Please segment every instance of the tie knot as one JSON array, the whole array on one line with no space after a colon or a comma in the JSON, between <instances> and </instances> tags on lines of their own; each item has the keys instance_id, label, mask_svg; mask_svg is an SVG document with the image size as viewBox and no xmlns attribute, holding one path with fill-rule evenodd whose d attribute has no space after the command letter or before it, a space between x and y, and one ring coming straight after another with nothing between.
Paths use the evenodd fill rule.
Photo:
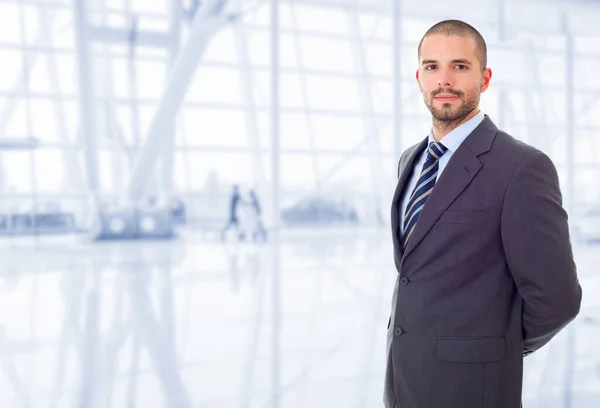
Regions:
<instances>
[{"instance_id":1,"label":"tie knot","mask_svg":"<svg viewBox=\"0 0 600 408\"><path fill-rule=\"evenodd\" d=\"M429 144L428 155L430 157L436 160L437 160L449 149L443 145L443 144L439 142L434 141Z\"/></svg>"}]
</instances>

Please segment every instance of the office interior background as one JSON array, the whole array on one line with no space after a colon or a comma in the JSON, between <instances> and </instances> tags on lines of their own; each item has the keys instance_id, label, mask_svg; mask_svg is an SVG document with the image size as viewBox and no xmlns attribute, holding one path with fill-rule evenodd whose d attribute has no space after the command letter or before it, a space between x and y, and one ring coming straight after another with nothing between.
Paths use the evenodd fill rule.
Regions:
<instances>
[{"instance_id":1,"label":"office interior background","mask_svg":"<svg viewBox=\"0 0 600 408\"><path fill-rule=\"evenodd\" d=\"M426 137L432 121L415 81L418 42L428 27L445 18L460 18L475 26L486 38L493 75L490 88L482 95L481 108L501 128L550 155L559 172L584 298L580 316L548 345L525 360L523 401L527 408L591 408L600 406L600 308L597 242L600 238L600 80L600 2L591 0L424 0L0 0L0 407L289 408L382 407L386 328L395 276L388 219L401 151Z\"/></svg>"}]
</instances>

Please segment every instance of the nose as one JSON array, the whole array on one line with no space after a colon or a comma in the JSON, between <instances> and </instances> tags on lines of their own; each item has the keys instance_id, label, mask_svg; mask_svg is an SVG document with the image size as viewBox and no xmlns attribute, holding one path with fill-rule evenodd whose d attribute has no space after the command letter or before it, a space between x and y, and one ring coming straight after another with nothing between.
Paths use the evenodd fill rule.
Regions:
<instances>
[{"instance_id":1,"label":"nose","mask_svg":"<svg viewBox=\"0 0 600 408\"><path fill-rule=\"evenodd\" d=\"M437 83L439 87L445 88L447 87L451 87L451 84L449 79L447 78L439 78Z\"/></svg>"},{"instance_id":2,"label":"nose","mask_svg":"<svg viewBox=\"0 0 600 408\"><path fill-rule=\"evenodd\" d=\"M443 87L443 88L452 86L452 82L451 80L450 73L445 69L441 69L438 71L439 75L437 83L439 87Z\"/></svg>"}]
</instances>

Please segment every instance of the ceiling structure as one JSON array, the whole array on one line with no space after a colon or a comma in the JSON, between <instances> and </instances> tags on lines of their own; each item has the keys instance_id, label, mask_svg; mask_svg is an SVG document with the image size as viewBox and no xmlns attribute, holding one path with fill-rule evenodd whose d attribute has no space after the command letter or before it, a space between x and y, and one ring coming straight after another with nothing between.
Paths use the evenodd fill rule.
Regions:
<instances>
[{"instance_id":1,"label":"ceiling structure","mask_svg":"<svg viewBox=\"0 0 600 408\"><path fill-rule=\"evenodd\" d=\"M502 17L507 27L517 30L521 27L529 32L538 32L542 34L554 34L563 32L565 16L569 30L573 35L584 36L600 36L600 27L597 23L597 17L600 13L600 2L596 0L483 0L476 1L470 0L455 0L451 2L440 2L397 0L401 2L400 10L401 16L416 18L431 21L452 17L471 20L479 24L488 24L496 26L502 23ZM388 14L393 12L393 0L289 0L296 4L308 4L318 6L326 6L360 10L366 12L383 13ZM597 12L590 12L597 8ZM500 12L503 8L505 13Z\"/></svg>"}]
</instances>

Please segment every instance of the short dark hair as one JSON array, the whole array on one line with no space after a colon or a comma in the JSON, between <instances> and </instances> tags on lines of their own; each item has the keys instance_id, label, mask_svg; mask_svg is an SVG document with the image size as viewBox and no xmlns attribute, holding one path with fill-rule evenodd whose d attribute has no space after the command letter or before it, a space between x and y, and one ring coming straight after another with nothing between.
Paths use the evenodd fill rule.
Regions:
<instances>
[{"instance_id":1,"label":"short dark hair","mask_svg":"<svg viewBox=\"0 0 600 408\"><path fill-rule=\"evenodd\" d=\"M469 24L459 20L452 19L439 22L429 28L422 38L418 46L418 56L420 60L421 46L424 39L431 35L438 34L450 36L451 35L473 38L476 43L476 53L480 63L482 71L487 67L487 46L483 37L479 32L479 31Z\"/></svg>"}]
</instances>

